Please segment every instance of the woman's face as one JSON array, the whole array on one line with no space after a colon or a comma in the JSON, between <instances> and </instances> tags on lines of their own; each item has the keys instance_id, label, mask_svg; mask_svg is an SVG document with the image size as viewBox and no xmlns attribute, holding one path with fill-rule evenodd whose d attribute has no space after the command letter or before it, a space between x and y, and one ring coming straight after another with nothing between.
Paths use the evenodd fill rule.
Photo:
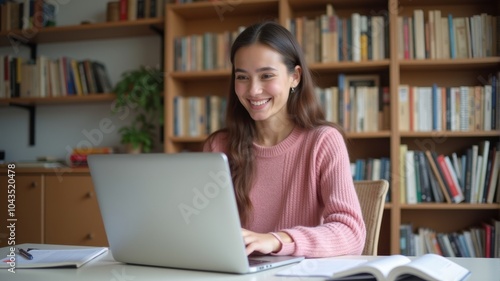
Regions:
<instances>
[{"instance_id":1,"label":"woman's face","mask_svg":"<svg viewBox=\"0 0 500 281\"><path fill-rule=\"evenodd\" d=\"M290 87L296 87L300 80L300 67L296 66L294 73L289 73L283 61L281 54L266 45L256 43L239 49L235 54L234 60L235 78L235 91L240 101L255 121L263 121L284 120L288 119L288 115L286 105L290 92Z\"/></svg>"}]
</instances>

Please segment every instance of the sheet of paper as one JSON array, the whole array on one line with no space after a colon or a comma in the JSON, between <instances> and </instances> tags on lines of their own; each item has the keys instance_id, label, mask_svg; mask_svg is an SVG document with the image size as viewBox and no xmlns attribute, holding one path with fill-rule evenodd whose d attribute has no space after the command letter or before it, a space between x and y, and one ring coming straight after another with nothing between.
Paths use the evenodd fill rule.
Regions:
<instances>
[{"instance_id":1,"label":"sheet of paper","mask_svg":"<svg viewBox=\"0 0 500 281\"><path fill-rule=\"evenodd\" d=\"M276 275L280 276L311 277L323 277L330 278L334 273L354 267L366 262L368 260L341 259L323 258L321 259L306 259L295 265L291 267L278 272Z\"/></svg>"}]
</instances>

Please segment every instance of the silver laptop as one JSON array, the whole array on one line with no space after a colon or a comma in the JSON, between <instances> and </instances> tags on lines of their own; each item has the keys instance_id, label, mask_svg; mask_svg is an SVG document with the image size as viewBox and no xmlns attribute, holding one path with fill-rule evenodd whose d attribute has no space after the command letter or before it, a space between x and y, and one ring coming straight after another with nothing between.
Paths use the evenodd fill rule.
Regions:
<instances>
[{"instance_id":1,"label":"silver laptop","mask_svg":"<svg viewBox=\"0 0 500 281\"><path fill-rule=\"evenodd\" d=\"M111 251L115 260L126 263L187 269L235 273L246 273L255 272L300 261L304 257L276 256L268 255L248 258L246 255L227 157L221 153L190 152L174 154L135 154L89 155L88 162Z\"/></svg>"}]
</instances>

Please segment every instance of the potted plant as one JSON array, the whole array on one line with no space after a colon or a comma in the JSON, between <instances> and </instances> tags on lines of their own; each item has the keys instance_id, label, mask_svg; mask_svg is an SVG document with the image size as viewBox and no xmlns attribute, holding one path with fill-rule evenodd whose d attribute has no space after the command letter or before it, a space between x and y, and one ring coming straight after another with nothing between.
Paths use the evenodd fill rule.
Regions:
<instances>
[{"instance_id":1,"label":"potted plant","mask_svg":"<svg viewBox=\"0 0 500 281\"><path fill-rule=\"evenodd\" d=\"M121 143L127 145L136 152L150 152L154 146L155 128L156 124L163 125L163 88L164 82L163 74L160 69L142 66L138 69L123 73L121 79L114 88L114 92L117 98L112 109L114 113L128 110L135 113L135 117L130 124L119 129L121 136Z\"/></svg>"}]
</instances>

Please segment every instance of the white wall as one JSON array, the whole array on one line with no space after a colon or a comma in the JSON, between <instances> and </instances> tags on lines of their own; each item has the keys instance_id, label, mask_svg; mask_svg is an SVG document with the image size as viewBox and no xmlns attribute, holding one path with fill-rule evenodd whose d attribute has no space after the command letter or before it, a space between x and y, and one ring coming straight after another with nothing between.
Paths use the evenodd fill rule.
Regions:
<instances>
[{"instance_id":1,"label":"white wall","mask_svg":"<svg viewBox=\"0 0 500 281\"><path fill-rule=\"evenodd\" d=\"M111 114L110 107L111 102L105 103L79 104L36 105L36 121L35 146L29 146L28 130L28 112L21 108L4 106L0 106L0 150L6 150L6 161L33 160L40 156L51 156L61 158L66 158L68 147L91 145L113 146L121 149L120 137L117 131L122 125L129 122L132 118L128 117L123 120L116 115ZM86 59L98 60L105 64L109 73L113 85L118 81L122 72L144 65L157 67L163 64L160 60L161 42L160 36L150 36L120 39L84 41L54 44L39 44L37 54L55 58L66 56L81 60ZM98 22L105 22L106 6L107 1L99 0L51 0L57 7L57 26L78 24L82 21L87 20ZM27 48L16 49L11 47L2 47L0 51L0 55L13 55L28 58L30 53ZM104 133L100 128L100 124L106 121L110 122ZM161 151L161 143L156 148Z\"/></svg>"}]
</instances>

